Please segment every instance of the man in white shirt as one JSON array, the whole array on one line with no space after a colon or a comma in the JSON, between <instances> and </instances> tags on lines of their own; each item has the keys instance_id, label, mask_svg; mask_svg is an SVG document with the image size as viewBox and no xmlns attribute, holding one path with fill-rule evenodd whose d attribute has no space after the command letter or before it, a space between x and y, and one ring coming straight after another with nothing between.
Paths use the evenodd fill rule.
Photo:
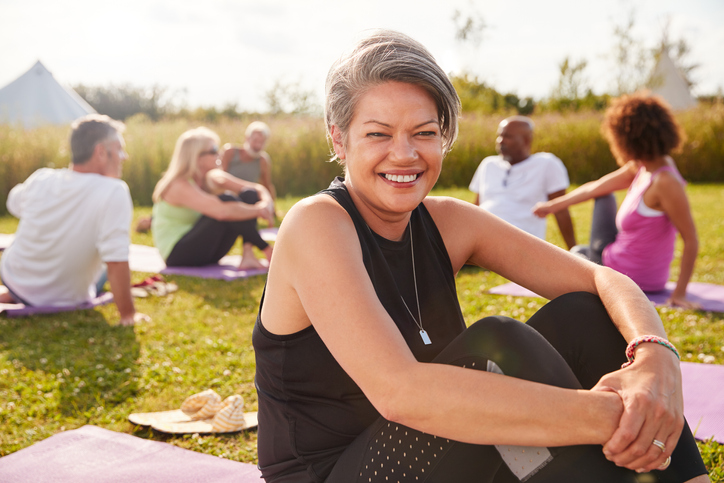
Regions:
<instances>
[{"instance_id":1,"label":"man in white shirt","mask_svg":"<svg viewBox=\"0 0 724 483\"><path fill-rule=\"evenodd\" d=\"M20 302L33 306L59 306L76 305L90 300L96 296L107 276L123 326L148 318L136 312L130 291L129 250L129 227L134 213L128 185L120 179L122 164L127 158L121 133L125 125L106 116L90 115L74 121L70 138L72 160L69 168L59 169L41 168L10 191L7 201L8 211L20 220L14 241L4 252L0 261L0 276L5 286L0 286L0 302Z\"/></svg>"},{"instance_id":2,"label":"man in white shirt","mask_svg":"<svg viewBox=\"0 0 724 483\"><path fill-rule=\"evenodd\" d=\"M546 232L546 219L536 217L531 211L536 203L545 201L564 195L569 185L567 170L560 159L549 153L531 153L533 133L533 123L528 117L514 116L501 121L496 141L496 149L499 155L486 157L481 163L475 173L469 187L476 195L474 203L519 228L544 240ZM554 214L565 242L569 249L576 245L572 221L567 209Z\"/></svg>"}]
</instances>

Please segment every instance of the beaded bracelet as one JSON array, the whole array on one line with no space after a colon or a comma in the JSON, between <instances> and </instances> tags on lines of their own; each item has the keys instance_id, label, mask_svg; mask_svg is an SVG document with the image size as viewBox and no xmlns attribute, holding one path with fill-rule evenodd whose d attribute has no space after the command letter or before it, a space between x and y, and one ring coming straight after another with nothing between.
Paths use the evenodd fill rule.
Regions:
<instances>
[{"instance_id":1,"label":"beaded bracelet","mask_svg":"<svg viewBox=\"0 0 724 483\"><path fill-rule=\"evenodd\" d=\"M650 342L655 342L673 351L677 358L680 360L680 354L673 344L664 338L652 335L645 335L633 339L628 345L625 352L628 361L620 367L623 368L627 367L634 362L634 351L641 343Z\"/></svg>"}]
</instances>

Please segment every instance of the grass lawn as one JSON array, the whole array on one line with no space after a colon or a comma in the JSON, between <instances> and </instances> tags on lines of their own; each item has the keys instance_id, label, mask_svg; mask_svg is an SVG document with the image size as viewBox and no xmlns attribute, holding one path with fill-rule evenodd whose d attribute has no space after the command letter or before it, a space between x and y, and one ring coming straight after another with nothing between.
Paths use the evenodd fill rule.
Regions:
<instances>
[{"instance_id":1,"label":"grass lawn","mask_svg":"<svg viewBox=\"0 0 724 483\"><path fill-rule=\"evenodd\" d=\"M178 292L165 297L136 298L137 309L153 317L151 322L133 327L118 327L116 307L111 305L88 311L14 319L0 316L0 456L6 455L62 431L90 424L151 439L166 441L181 447L244 462L256 463L256 432L222 436L197 436L170 437L137 428L127 422L128 413L176 409L187 396L211 387L223 397L237 393L244 397L246 411L258 409L254 384L254 358L251 335L265 276L230 282L169 276L179 287ZM723 185L689 185L688 191L699 233L700 252L693 280L724 284L724 221L720 207ZM668 308L658 308L671 340L679 347L684 361L724 363L724 315ZM466 322L471 323L487 314L502 314L524 321L545 303L544 299L489 295L485 291L507 281L494 273L466 266L457 277L458 292ZM708 441L699 445L713 481L724 481L724 445ZM591 202L572 208L578 242L587 242ZM14 233L18 220L8 216L0 218L0 233ZM564 246L554 222L550 221L547 239L560 246ZM464 189L434 192L469 200L473 197ZM152 245L151 236L133 233L132 243ZM297 199L279 199L279 209L286 212ZM135 218L150 214L150 208L135 208ZM678 276L679 242L671 276ZM149 275L133 273L134 283Z\"/></svg>"}]
</instances>

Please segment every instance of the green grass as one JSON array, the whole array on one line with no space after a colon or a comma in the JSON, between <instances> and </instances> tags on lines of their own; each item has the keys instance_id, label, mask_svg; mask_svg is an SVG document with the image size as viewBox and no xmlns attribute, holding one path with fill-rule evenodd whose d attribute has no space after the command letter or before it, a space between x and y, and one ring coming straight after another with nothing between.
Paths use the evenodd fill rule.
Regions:
<instances>
[{"instance_id":1,"label":"green grass","mask_svg":"<svg viewBox=\"0 0 724 483\"><path fill-rule=\"evenodd\" d=\"M256 432L222 436L195 436L171 437L138 428L127 422L127 414L177 408L188 395L212 387L223 397L236 393L243 395L247 411L258 409L254 385L254 354L251 345L251 334L265 277L228 282L169 276L179 287L178 292L165 297L136 298L137 309L153 317L151 322L128 328L116 325L117 315L114 305L81 312L13 319L0 316L0 456L7 455L61 431L91 424L238 461L256 462ZM724 363L724 317L720 314L659 307L660 314L672 341L679 347L684 361ZM693 280L724 284L724 226L719 205L724 189L723 185L689 185L688 190L702 245ZM502 314L524 321L545 303L544 299L488 295L486 290L506 282L501 276L475 268L463 268L456 281L463 314L468 324L487 314ZM724 444L698 443L713 481L724 482ZM587 242L591 206L590 202L572 209L578 242ZM0 233L13 233L17 226L16 218L0 216ZM471 201L473 195L464 188L434 192ZM564 246L553 220L549 224L548 239L560 246ZM152 245L151 235L132 233L132 243ZM297 199L288 197L278 200L279 211L286 212ZM135 218L150 214L150 208L135 208ZM142 280L149 274L133 273L133 282ZM679 243L672 275L678 273Z\"/></svg>"}]
</instances>

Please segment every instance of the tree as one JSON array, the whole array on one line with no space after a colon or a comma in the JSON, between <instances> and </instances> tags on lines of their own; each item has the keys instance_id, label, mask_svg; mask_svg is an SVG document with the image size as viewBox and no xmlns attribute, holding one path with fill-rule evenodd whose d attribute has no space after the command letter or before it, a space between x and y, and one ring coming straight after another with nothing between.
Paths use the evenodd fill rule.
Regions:
<instances>
[{"instance_id":1,"label":"tree","mask_svg":"<svg viewBox=\"0 0 724 483\"><path fill-rule=\"evenodd\" d=\"M174 110L174 106L167 87L156 85L149 88L136 87L129 84L101 86L88 86L81 84L72 88L82 97L98 112L119 120L123 120L135 114L142 113L152 120L158 120Z\"/></svg>"},{"instance_id":2,"label":"tree","mask_svg":"<svg viewBox=\"0 0 724 483\"><path fill-rule=\"evenodd\" d=\"M471 9L467 14L463 14L460 10L455 9L452 19L455 25L456 32L455 36L456 40L462 43L468 43L472 45L474 49L478 49L482 42L483 32L487 26L481 14L474 7L471 1Z\"/></svg>"},{"instance_id":3,"label":"tree","mask_svg":"<svg viewBox=\"0 0 724 483\"><path fill-rule=\"evenodd\" d=\"M614 66L614 94L619 95L634 92L647 84L652 66L652 58L642 42L633 35L633 31L635 24L635 10L631 9L628 13L627 17L623 24L614 26L614 37L615 41L612 54Z\"/></svg>"},{"instance_id":4,"label":"tree","mask_svg":"<svg viewBox=\"0 0 724 483\"><path fill-rule=\"evenodd\" d=\"M265 92L264 97L268 110L272 114L279 114L286 113L306 115L307 114L318 114L321 110L321 106L313 90L306 90L302 88L299 82L293 82L285 83L280 80L276 80L271 88Z\"/></svg>"},{"instance_id":5,"label":"tree","mask_svg":"<svg viewBox=\"0 0 724 483\"><path fill-rule=\"evenodd\" d=\"M584 58L577 63L573 63L567 56L559 66L560 77L557 85L553 92L552 97L560 99L577 99L581 97L586 90L590 90L587 80L584 76L584 71L589 63Z\"/></svg>"}]
</instances>

